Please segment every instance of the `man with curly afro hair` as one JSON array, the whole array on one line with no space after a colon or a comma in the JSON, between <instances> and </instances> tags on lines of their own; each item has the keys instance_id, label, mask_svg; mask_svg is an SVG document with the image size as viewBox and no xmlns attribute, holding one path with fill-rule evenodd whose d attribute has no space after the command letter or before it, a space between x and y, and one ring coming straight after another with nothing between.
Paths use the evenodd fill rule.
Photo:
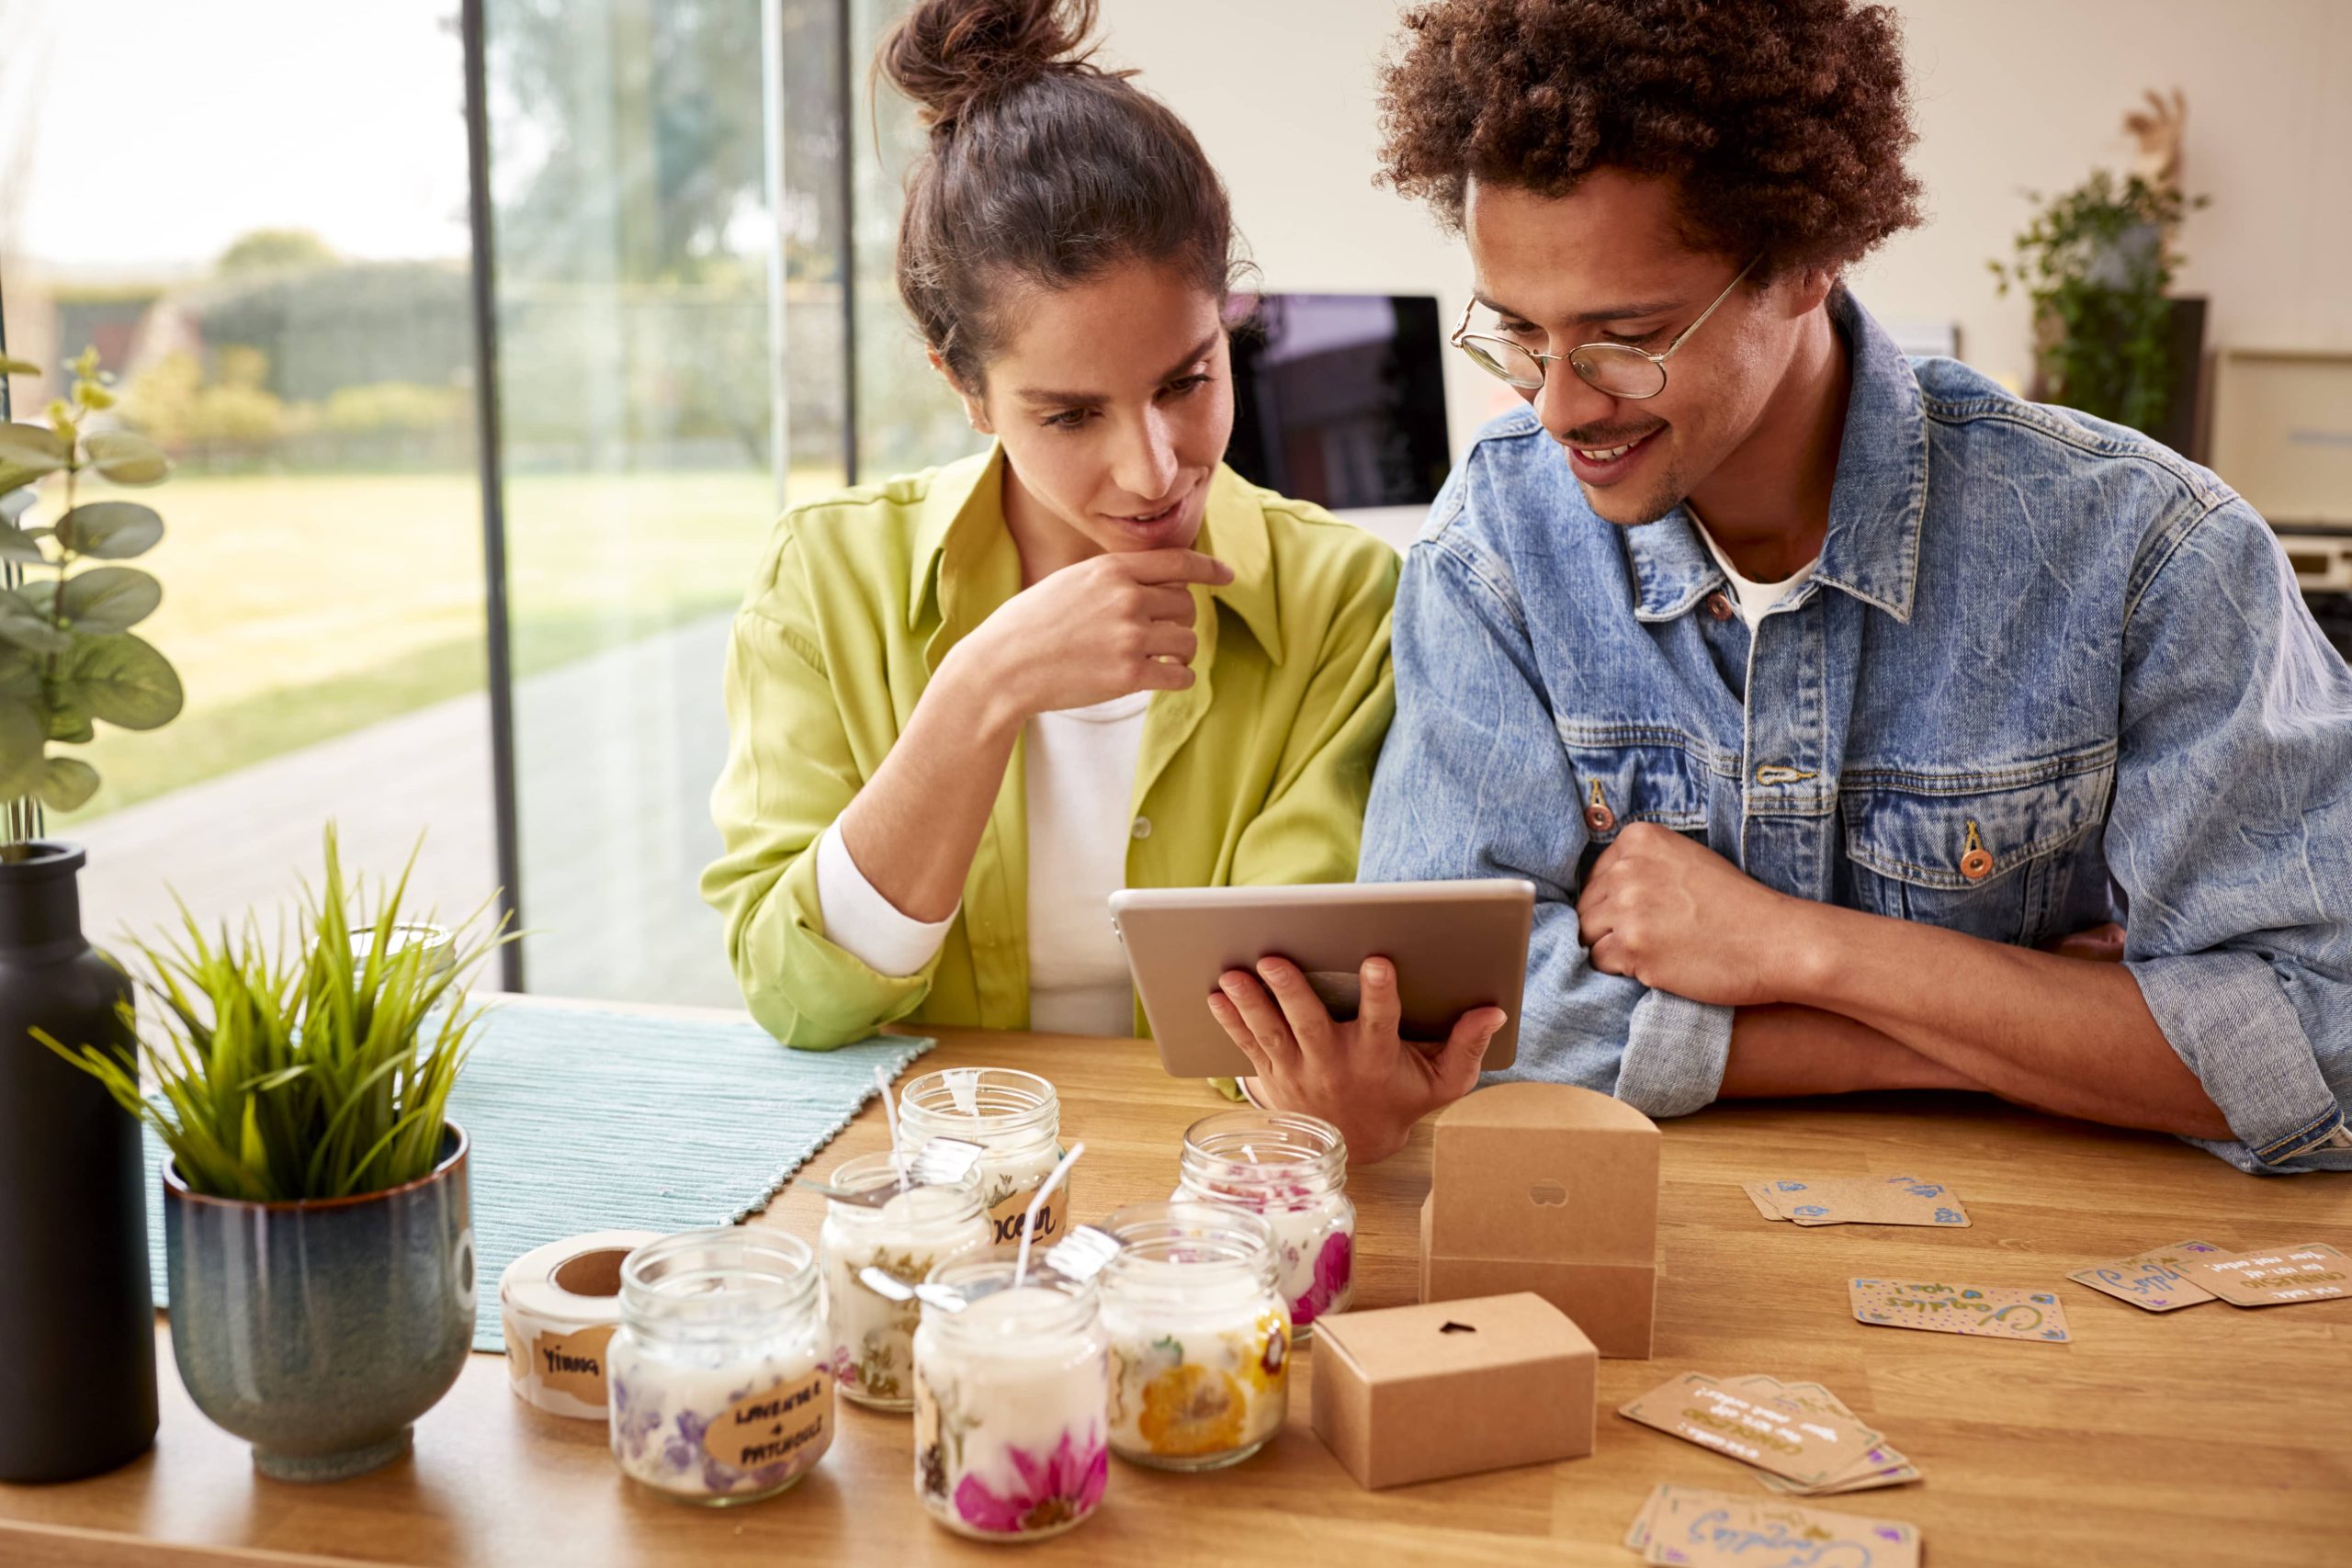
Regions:
<instances>
[{"instance_id":1,"label":"man with curly afro hair","mask_svg":"<svg viewBox=\"0 0 2352 1568\"><path fill-rule=\"evenodd\" d=\"M1465 236L1476 279L1453 341L1525 403L1486 426L1409 552L1394 616L1398 707L1371 800L1359 874L1365 880L1523 876L1539 889L1515 1073L1607 1090L1657 1116L1728 1098L1919 1087L1980 1090L2056 1113L2188 1136L2250 1172L2352 1168L2352 675L2319 633L2263 520L2213 475L2128 429L2021 400L1955 361L1905 358L1843 285L1848 268L1921 216L1898 32L1889 8L1841 0L1429 0L1408 10L1383 96L1386 181ZM1393 1021L1335 1021L1293 980L1256 1098L1300 1111L1419 1113Z\"/></svg>"}]
</instances>

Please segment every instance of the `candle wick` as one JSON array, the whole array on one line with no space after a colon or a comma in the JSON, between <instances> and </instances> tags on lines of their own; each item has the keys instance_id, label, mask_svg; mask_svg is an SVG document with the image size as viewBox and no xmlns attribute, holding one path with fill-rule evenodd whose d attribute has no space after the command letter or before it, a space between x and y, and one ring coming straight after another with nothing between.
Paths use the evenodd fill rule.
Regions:
<instances>
[{"instance_id":1,"label":"candle wick","mask_svg":"<svg viewBox=\"0 0 2352 1568\"><path fill-rule=\"evenodd\" d=\"M909 1181L898 1115L890 1089L889 1077L887 1069L878 1066L875 1070L875 1081L881 1097L886 1122L888 1131L893 1168L899 1185L903 1188Z\"/></svg>"},{"instance_id":2,"label":"candle wick","mask_svg":"<svg viewBox=\"0 0 2352 1568\"><path fill-rule=\"evenodd\" d=\"M1020 1289L1025 1278L1039 1213L1046 1200L1061 1183L1085 1149L1085 1144L1080 1142L1073 1144L1067 1154L1040 1185L1024 1211L1017 1256L1013 1289Z\"/></svg>"}]
</instances>

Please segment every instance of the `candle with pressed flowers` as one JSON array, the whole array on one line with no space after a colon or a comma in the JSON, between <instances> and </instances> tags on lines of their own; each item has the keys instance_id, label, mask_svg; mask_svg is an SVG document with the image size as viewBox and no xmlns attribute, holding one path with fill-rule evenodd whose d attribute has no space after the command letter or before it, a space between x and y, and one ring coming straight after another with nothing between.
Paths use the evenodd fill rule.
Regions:
<instances>
[{"instance_id":1,"label":"candle with pressed flowers","mask_svg":"<svg viewBox=\"0 0 2352 1568\"><path fill-rule=\"evenodd\" d=\"M1227 1111L1204 1118L1187 1129L1180 1159L1180 1185L1174 1196L1225 1204L1262 1217L1271 1230L1279 1288L1290 1311L1294 1342L1308 1340L1316 1317L1346 1310L1352 1295L1353 1204L1346 1195L1347 1151L1343 1137L1332 1123L1304 1113L1250 1109Z\"/></svg>"},{"instance_id":2,"label":"candle with pressed flowers","mask_svg":"<svg viewBox=\"0 0 2352 1568\"><path fill-rule=\"evenodd\" d=\"M908 1083L899 1097L899 1120L910 1152L933 1138L950 1137L975 1143L982 1149L978 1167L996 1243L1016 1241L1029 1198L1060 1161L1058 1097L1053 1084L1037 1075L1006 1068L950 1068L926 1074ZM1070 1201L1068 1184L1039 1216L1037 1244L1049 1244L1065 1230Z\"/></svg>"},{"instance_id":3,"label":"candle with pressed flowers","mask_svg":"<svg viewBox=\"0 0 2352 1568\"><path fill-rule=\"evenodd\" d=\"M833 1373L842 1397L872 1408L902 1412L910 1409L911 1342L921 1311L913 1299L882 1296L858 1277L870 1267L911 1289L943 1260L988 1244L991 1234L976 1170L954 1183L912 1186L872 1208L841 1197L830 1199L820 1237ZM853 1158L834 1170L829 1185L846 1193L868 1192L900 1183L898 1161L887 1152Z\"/></svg>"},{"instance_id":4,"label":"candle with pressed flowers","mask_svg":"<svg viewBox=\"0 0 2352 1568\"><path fill-rule=\"evenodd\" d=\"M1247 1459L1275 1436L1286 1417L1290 1319L1278 1282L1271 1227L1261 1216L1226 1205L1182 1201L1135 1205L1116 1212L1099 1226L1122 1244L1101 1277L1102 1316L1113 1349L1108 1444L1119 1457L1148 1467L1191 1471L1220 1468Z\"/></svg>"},{"instance_id":5,"label":"candle with pressed flowers","mask_svg":"<svg viewBox=\"0 0 2352 1568\"><path fill-rule=\"evenodd\" d=\"M1106 1411L1109 1345L1098 1313L1096 1285L1040 1269L1015 1286L1016 1251L1007 1246L950 1260L934 1270L915 1340L915 1489L933 1518L956 1533L984 1540L1035 1540L1060 1533L1091 1515L1107 1484ZM967 1302L960 1310L947 1310L936 1298L944 1292Z\"/></svg>"},{"instance_id":6,"label":"candle with pressed flowers","mask_svg":"<svg viewBox=\"0 0 2352 1568\"><path fill-rule=\"evenodd\" d=\"M610 1340L608 1418L612 1451L623 1472L669 1498L707 1506L729 1506L770 1497L797 1483L825 1453L831 1437L834 1396L818 1300L818 1272L810 1247L786 1234L735 1228L684 1233L646 1244L630 1253L622 1267L621 1325Z\"/></svg>"}]
</instances>

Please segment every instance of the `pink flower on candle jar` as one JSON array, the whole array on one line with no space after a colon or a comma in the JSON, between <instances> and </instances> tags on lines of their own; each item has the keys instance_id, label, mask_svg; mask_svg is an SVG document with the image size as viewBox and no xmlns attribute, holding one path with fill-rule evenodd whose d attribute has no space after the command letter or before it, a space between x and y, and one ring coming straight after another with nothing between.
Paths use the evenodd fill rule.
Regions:
<instances>
[{"instance_id":1,"label":"pink flower on candle jar","mask_svg":"<svg viewBox=\"0 0 2352 1568\"><path fill-rule=\"evenodd\" d=\"M1099 1504L1108 1481L1107 1448L1098 1439L1081 1453L1066 1430L1054 1450L1041 1461L1023 1449L1009 1447L1005 1450L1018 1476L1018 1485L1001 1496L969 1472L963 1477L955 1493L955 1503L959 1517L977 1529L1012 1535L1049 1529L1087 1515Z\"/></svg>"},{"instance_id":2,"label":"pink flower on candle jar","mask_svg":"<svg viewBox=\"0 0 2352 1568\"><path fill-rule=\"evenodd\" d=\"M1314 1263L1314 1280L1306 1293L1292 1304L1294 1324L1302 1327L1310 1324L1342 1294L1350 1282L1351 1269L1351 1238L1346 1231L1335 1231L1327 1237Z\"/></svg>"}]
</instances>

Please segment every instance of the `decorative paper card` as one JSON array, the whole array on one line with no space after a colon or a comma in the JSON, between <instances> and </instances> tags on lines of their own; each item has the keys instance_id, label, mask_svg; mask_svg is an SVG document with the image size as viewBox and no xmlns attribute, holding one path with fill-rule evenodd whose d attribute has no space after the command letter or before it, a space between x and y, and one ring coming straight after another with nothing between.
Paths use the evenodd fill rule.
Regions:
<instances>
[{"instance_id":1,"label":"decorative paper card","mask_svg":"<svg viewBox=\"0 0 2352 1568\"><path fill-rule=\"evenodd\" d=\"M1831 1513L1789 1503L1755 1500L1663 1484L1655 1490L1627 1537L1627 1545L1643 1551L1645 1562L1686 1568L1917 1568L1921 1540L1915 1528L1904 1522Z\"/></svg>"},{"instance_id":2,"label":"decorative paper card","mask_svg":"<svg viewBox=\"0 0 2352 1568\"><path fill-rule=\"evenodd\" d=\"M2310 1243L2185 1262L2180 1270L2189 1281L2238 1306L2261 1306L2301 1303L2344 1297L2352 1292L2352 1272L2343 1253L2329 1245Z\"/></svg>"},{"instance_id":3,"label":"decorative paper card","mask_svg":"<svg viewBox=\"0 0 2352 1568\"><path fill-rule=\"evenodd\" d=\"M2067 1342L2070 1337L2059 1301L2053 1292L1945 1283L1856 1279L1849 1281L1849 1294L1855 1317L1864 1323L1948 1333L2046 1342Z\"/></svg>"},{"instance_id":4,"label":"decorative paper card","mask_svg":"<svg viewBox=\"0 0 2352 1568\"><path fill-rule=\"evenodd\" d=\"M1806 1495L1823 1495L1902 1484L1921 1479L1921 1472L1894 1447L1882 1443L1872 1447L1848 1470L1810 1487L1770 1472L1758 1475L1762 1484L1776 1492ZM1766 1398L1787 1408L1838 1416L1863 1426L1862 1422L1835 1393L1816 1382L1784 1383L1765 1374L1729 1380L1726 1385L1751 1397Z\"/></svg>"},{"instance_id":5,"label":"decorative paper card","mask_svg":"<svg viewBox=\"0 0 2352 1568\"><path fill-rule=\"evenodd\" d=\"M1882 1435L1849 1416L1784 1408L1768 1398L1752 1398L1704 1374L1691 1372L1671 1380L1620 1408L1622 1416L1810 1486L1844 1472L1881 1442Z\"/></svg>"},{"instance_id":6,"label":"decorative paper card","mask_svg":"<svg viewBox=\"0 0 2352 1568\"><path fill-rule=\"evenodd\" d=\"M2179 1270L2187 1261L2222 1255L2222 1249L2205 1242L2192 1240L2071 1273L2067 1278L2154 1313L2162 1313L2216 1300L2213 1294L2188 1280Z\"/></svg>"},{"instance_id":7,"label":"decorative paper card","mask_svg":"<svg viewBox=\"0 0 2352 1568\"><path fill-rule=\"evenodd\" d=\"M1890 1178L1848 1179L1824 1180L1781 1179L1766 1184L1768 1196L1784 1217L1802 1226L1855 1223L1955 1227L1966 1227L1971 1223L1956 1193L1946 1184L1911 1175Z\"/></svg>"},{"instance_id":8,"label":"decorative paper card","mask_svg":"<svg viewBox=\"0 0 2352 1568\"><path fill-rule=\"evenodd\" d=\"M1743 1190L1764 1218L1773 1221L1782 1221L1786 1218L1773 1203L1769 1194L1769 1184L1760 1182L1741 1183Z\"/></svg>"}]
</instances>

